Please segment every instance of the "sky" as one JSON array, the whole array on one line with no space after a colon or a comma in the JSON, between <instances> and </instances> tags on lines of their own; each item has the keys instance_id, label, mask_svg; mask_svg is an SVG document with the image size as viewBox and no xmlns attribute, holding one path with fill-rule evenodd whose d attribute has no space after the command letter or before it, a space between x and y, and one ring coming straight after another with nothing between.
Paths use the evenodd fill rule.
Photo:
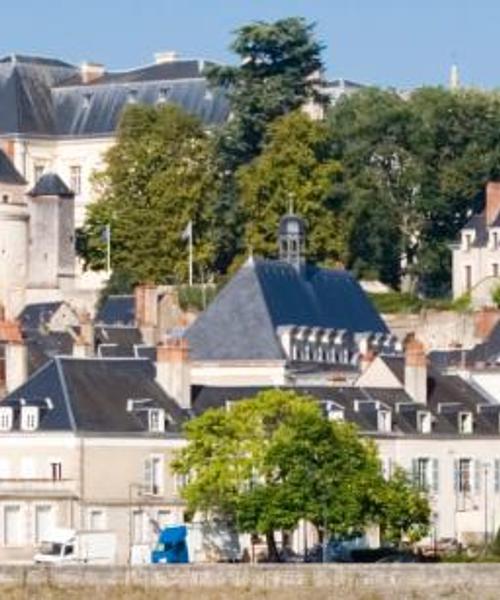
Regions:
<instances>
[{"instance_id":1,"label":"sky","mask_svg":"<svg viewBox=\"0 0 500 600\"><path fill-rule=\"evenodd\" d=\"M463 84L489 88L500 87L499 34L500 26L500 0L142 0L11 0L2 3L2 23L0 39L0 55L18 53L54 56L77 64L85 60L104 63L109 69L129 68L152 62L154 51L174 50L185 56L231 62L236 60L229 50L233 30L253 20L273 20L289 16L302 16L317 23L317 36L326 46L323 56L329 78L340 77L370 84L405 88L425 84L447 84L451 63L458 63Z\"/></svg>"}]
</instances>

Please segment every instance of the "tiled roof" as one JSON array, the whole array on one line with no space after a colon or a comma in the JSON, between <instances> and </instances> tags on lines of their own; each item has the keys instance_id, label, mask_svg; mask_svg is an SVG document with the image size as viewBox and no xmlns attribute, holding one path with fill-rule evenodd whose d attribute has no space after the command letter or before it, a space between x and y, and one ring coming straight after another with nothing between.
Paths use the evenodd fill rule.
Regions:
<instances>
[{"instance_id":1,"label":"tiled roof","mask_svg":"<svg viewBox=\"0 0 500 600\"><path fill-rule=\"evenodd\" d=\"M7 396L3 401L3 405L18 407L22 398L26 403L40 406L41 412L40 431L55 431L68 430L104 434L157 435L162 434L149 434L147 420L144 413L127 410L128 400L148 400L147 407L163 408L169 420L167 431L177 432L184 418L184 412L162 389L156 382L154 366L147 360L139 359L93 359L55 358L36 373L22 386ZM53 408L47 407L46 398L51 400Z\"/></svg>"},{"instance_id":2,"label":"tiled roof","mask_svg":"<svg viewBox=\"0 0 500 600\"><path fill-rule=\"evenodd\" d=\"M24 185L27 183L24 179L16 169L10 160L0 148L0 183L11 185Z\"/></svg>"},{"instance_id":3,"label":"tiled roof","mask_svg":"<svg viewBox=\"0 0 500 600\"><path fill-rule=\"evenodd\" d=\"M281 261L257 260L251 259L243 266L187 331L186 335L190 345L190 354L194 360L242 359L280 359L285 357L276 334L278 326L293 325L347 330L351 332L388 332L387 327L355 279L348 272L323 269L308 264L300 274L292 265Z\"/></svg>"},{"instance_id":4,"label":"tiled roof","mask_svg":"<svg viewBox=\"0 0 500 600\"><path fill-rule=\"evenodd\" d=\"M30 197L52 196L56 196L62 198L73 198L74 194L59 176L54 173L47 173L42 175L33 188L29 193Z\"/></svg>"},{"instance_id":5,"label":"tiled roof","mask_svg":"<svg viewBox=\"0 0 500 600\"><path fill-rule=\"evenodd\" d=\"M203 61L175 61L120 73L105 73L100 79L89 84L83 84L79 68L62 61L32 57L6 57L0 61L0 134L24 134L50 136L72 136L113 135L116 130L123 110L130 103L131 93L134 102L155 105L161 102L170 102L197 116L207 125L224 123L229 115L229 106L224 89L208 89L208 83L202 74Z\"/></svg>"},{"instance_id":6,"label":"tiled roof","mask_svg":"<svg viewBox=\"0 0 500 600\"><path fill-rule=\"evenodd\" d=\"M95 323L110 326L116 325L134 326L135 320L135 314L134 295L110 295L99 309L95 319Z\"/></svg>"}]
</instances>

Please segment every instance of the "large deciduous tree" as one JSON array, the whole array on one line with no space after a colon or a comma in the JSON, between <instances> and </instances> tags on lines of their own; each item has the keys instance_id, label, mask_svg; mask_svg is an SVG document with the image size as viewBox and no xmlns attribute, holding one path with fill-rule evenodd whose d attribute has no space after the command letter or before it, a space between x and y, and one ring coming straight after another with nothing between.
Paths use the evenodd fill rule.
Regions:
<instances>
[{"instance_id":1,"label":"large deciduous tree","mask_svg":"<svg viewBox=\"0 0 500 600\"><path fill-rule=\"evenodd\" d=\"M359 533L369 523L376 522L381 514L381 501L387 493L374 445L360 438L353 427L347 423L329 421L322 413L316 401L291 391L269 390L260 393L253 398L233 403L229 409L210 410L186 425L188 444L181 452L173 468L180 473L192 476L183 493L191 512L199 511L228 520L241 532L259 533L266 536L270 557L277 558L274 532L279 530L292 531L302 518L314 523L322 534Z\"/></svg>"},{"instance_id":2,"label":"large deciduous tree","mask_svg":"<svg viewBox=\"0 0 500 600\"><path fill-rule=\"evenodd\" d=\"M176 106L167 105L158 107L132 106L125 111L120 123L117 142L107 153L104 170L96 176L96 183L100 198L89 208L84 230L87 238L85 257L91 268L102 268L105 263L105 242L102 235L108 223L111 227L112 269L125 274L131 282L149 281L156 283L183 282L187 274L187 247L181 236L188 222L192 220L195 243L195 260L198 267L210 267L214 261L213 214L215 200L218 194L219 178L215 167L212 142L198 119L189 115Z\"/></svg>"},{"instance_id":3,"label":"large deciduous tree","mask_svg":"<svg viewBox=\"0 0 500 600\"><path fill-rule=\"evenodd\" d=\"M341 208L341 196L336 188L340 185L342 169L338 161L331 158L332 152L328 129L324 123L312 121L307 115L297 111L278 119L269 126L262 153L249 164L239 168L237 175L238 187L245 218L245 242L258 254L271 257L277 254L277 225L281 217L289 211L291 206L296 213L305 218L308 227L307 250L308 258L312 261L333 265L344 257L345 238Z\"/></svg>"}]
</instances>

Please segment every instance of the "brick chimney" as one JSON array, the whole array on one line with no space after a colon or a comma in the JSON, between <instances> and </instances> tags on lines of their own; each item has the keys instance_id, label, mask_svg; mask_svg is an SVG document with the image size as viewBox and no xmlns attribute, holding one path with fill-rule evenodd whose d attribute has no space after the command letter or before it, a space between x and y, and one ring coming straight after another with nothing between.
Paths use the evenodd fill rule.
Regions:
<instances>
[{"instance_id":1,"label":"brick chimney","mask_svg":"<svg viewBox=\"0 0 500 600\"><path fill-rule=\"evenodd\" d=\"M147 283L136 286L134 290L135 314L135 321L136 325L141 331L144 343L151 345L155 345L158 340L158 290L156 285Z\"/></svg>"},{"instance_id":2,"label":"brick chimney","mask_svg":"<svg viewBox=\"0 0 500 600\"><path fill-rule=\"evenodd\" d=\"M4 357L5 387L7 394L21 386L28 379L28 359L27 348L24 342L19 324L11 321L2 321L0 324L0 340L4 345Z\"/></svg>"},{"instance_id":3,"label":"brick chimney","mask_svg":"<svg viewBox=\"0 0 500 600\"><path fill-rule=\"evenodd\" d=\"M409 335L405 344L405 361L404 384L405 390L410 397L416 402L423 404L427 404L427 360L424 345L412 334Z\"/></svg>"},{"instance_id":4,"label":"brick chimney","mask_svg":"<svg viewBox=\"0 0 500 600\"><path fill-rule=\"evenodd\" d=\"M104 65L98 63L88 62L83 62L80 67L80 72L83 84L88 84L93 82L99 79L104 75L105 71Z\"/></svg>"},{"instance_id":5,"label":"brick chimney","mask_svg":"<svg viewBox=\"0 0 500 600\"><path fill-rule=\"evenodd\" d=\"M170 338L163 344L157 345L157 381L168 395L178 403L183 408L187 409L191 407L191 391L189 351L188 343L185 338Z\"/></svg>"},{"instance_id":6,"label":"brick chimney","mask_svg":"<svg viewBox=\"0 0 500 600\"><path fill-rule=\"evenodd\" d=\"M486 224L490 225L494 222L500 211L500 182L488 182L486 188Z\"/></svg>"}]
</instances>

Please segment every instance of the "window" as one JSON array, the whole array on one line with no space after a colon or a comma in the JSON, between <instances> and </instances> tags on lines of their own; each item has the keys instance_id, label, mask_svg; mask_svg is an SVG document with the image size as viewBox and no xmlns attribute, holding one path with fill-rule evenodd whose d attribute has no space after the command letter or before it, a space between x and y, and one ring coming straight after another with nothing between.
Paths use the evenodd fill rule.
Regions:
<instances>
[{"instance_id":1,"label":"window","mask_svg":"<svg viewBox=\"0 0 500 600\"><path fill-rule=\"evenodd\" d=\"M420 489L425 490L429 490L431 487L431 462L429 458L416 458L413 463L413 479L416 486Z\"/></svg>"},{"instance_id":2,"label":"window","mask_svg":"<svg viewBox=\"0 0 500 600\"><path fill-rule=\"evenodd\" d=\"M160 528L162 529L168 526L173 524L172 521L172 516L171 511L167 510L159 510L157 514L157 522Z\"/></svg>"},{"instance_id":3,"label":"window","mask_svg":"<svg viewBox=\"0 0 500 600\"><path fill-rule=\"evenodd\" d=\"M499 274L498 263L493 263L492 266L492 273L493 277L498 277Z\"/></svg>"},{"instance_id":4,"label":"window","mask_svg":"<svg viewBox=\"0 0 500 600\"><path fill-rule=\"evenodd\" d=\"M458 462L458 471L457 475L458 477L457 487L459 492L464 493L470 493L472 489L472 460L468 458L461 458Z\"/></svg>"},{"instance_id":5,"label":"window","mask_svg":"<svg viewBox=\"0 0 500 600\"><path fill-rule=\"evenodd\" d=\"M13 417L13 412L11 407L0 407L0 431L9 431L12 429Z\"/></svg>"},{"instance_id":6,"label":"window","mask_svg":"<svg viewBox=\"0 0 500 600\"><path fill-rule=\"evenodd\" d=\"M159 456L152 456L145 460L145 485L147 492L152 495L160 495L163 490L163 457Z\"/></svg>"},{"instance_id":7,"label":"window","mask_svg":"<svg viewBox=\"0 0 500 600\"><path fill-rule=\"evenodd\" d=\"M39 411L38 407L28 406L23 406L21 409L21 429L25 431L33 431L38 428L39 418Z\"/></svg>"},{"instance_id":8,"label":"window","mask_svg":"<svg viewBox=\"0 0 500 600\"><path fill-rule=\"evenodd\" d=\"M53 461L55 462L50 462L50 469L51 477L52 481L61 481L62 479L62 463L58 461Z\"/></svg>"},{"instance_id":9,"label":"window","mask_svg":"<svg viewBox=\"0 0 500 600\"><path fill-rule=\"evenodd\" d=\"M387 432L385 433L391 432L392 428L392 420L390 411L386 410L377 410L377 418L378 430L381 432Z\"/></svg>"},{"instance_id":10,"label":"window","mask_svg":"<svg viewBox=\"0 0 500 600\"><path fill-rule=\"evenodd\" d=\"M45 169L44 165L36 164L34 167L34 179L35 183L39 181L43 174Z\"/></svg>"},{"instance_id":11,"label":"window","mask_svg":"<svg viewBox=\"0 0 500 600\"><path fill-rule=\"evenodd\" d=\"M464 241L465 249L468 250L471 248L472 242L472 235L470 234L465 234L464 239Z\"/></svg>"},{"instance_id":12,"label":"window","mask_svg":"<svg viewBox=\"0 0 500 600\"><path fill-rule=\"evenodd\" d=\"M132 530L131 534L133 544L143 544L147 542L146 527L146 513L142 510L134 510L132 514L132 524L131 522Z\"/></svg>"},{"instance_id":13,"label":"window","mask_svg":"<svg viewBox=\"0 0 500 600\"><path fill-rule=\"evenodd\" d=\"M458 427L459 433L465 434L469 434L473 433L473 418L472 413L468 412L460 412L458 415Z\"/></svg>"},{"instance_id":14,"label":"window","mask_svg":"<svg viewBox=\"0 0 500 600\"><path fill-rule=\"evenodd\" d=\"M136 104L138 100L138 90L136 89L130 89L128 92L127 98L127 102L130 104Z\"/></svg>"},{"instance_id":15,"label":"window","mask_svg":"<svg viewBox=\"0 0 500 600\"><path fill-rule=\"evenodd\" d=\"M2 202L4 203L8 203L9 201L9 195L7 194L3 194L2 197Z\"/></svg>"},{"instance_id":16,"label":"window","mask_svg":"<svg viewBox=\"0 0 500 600\"><path fill-rule=\"evenodd\" d=\"M162 409L151 409L148 411L149 423L149 431L159 433L165 431L165 411Z\"/></svg>"},{"instance_id":17,"label":"window","mask_svg":"<svg viewBox=\"0 0 500 600\"><path fill-rule=\"evenodd\" d=\"M106 518L105 513L103 509L90 509L88 513L88 526L91 531L97 531L106 529Z\"/></svg>"},{"instance_id":18,"label":"window","mask_svg":"<svg viewBox=\"0 0 500 600\"><path fill-rule=\"evenodd\" d=\"M472 287L472 269L470 265L466 265L468 266L465 266L465 285L466 291L470 291Z\"/></svg>"},{"instance_id":19,"label":"window","mask_svg":"<svg viewBox=\"0 0 500 600\"><path fill-rule=\"evenodd\" d=\"M49 505L40 505L35 507L35 543L38 544L42 541L47 539L48 534L50 533L54 526L53 520L53 508Z\"/></svg>"},{"instance_id":20,"label":"window","mask_svg":"<svg viewBox=\"0 0 500 600\"><path fill-rule=\"evenodd\" d=\"M3 541L5 546L22 546L24 541L23 528L23 523L21 517L21 507L18 505L6 505L4 508L3 521L4 537Z\"/></svg>"},{"instance_id":21,"label":"window","mask_svg":"<svg viewBox=\"0 0 500 600\"><path fill-rule=\"evenodd\" d=\"M72 190L75 195L81 195L81 167L76 165L70 167L70 186Z\"/></svg>"},{"instance_id":22,"label":"window","mask_svg":"<svg viewBox=\"0 0 500 600\"><path fill-rule=\"evenodd\" d=\"M426 434L431 433L432 427L432 418L430 412L420 411L417 414L417 428L420 433Z\"/></svg>"},{"instance_id":23,"label":"window","mask_svg":"<svg viewBox=\"0 0 500 600\"><path fill-rule=\"evenodd\" d=\"M498 240L499 242L498 236L498 232L494 231L492 234L492 243L493 249L497 249L498 247Z\"/></svg>"}]
</instances>

